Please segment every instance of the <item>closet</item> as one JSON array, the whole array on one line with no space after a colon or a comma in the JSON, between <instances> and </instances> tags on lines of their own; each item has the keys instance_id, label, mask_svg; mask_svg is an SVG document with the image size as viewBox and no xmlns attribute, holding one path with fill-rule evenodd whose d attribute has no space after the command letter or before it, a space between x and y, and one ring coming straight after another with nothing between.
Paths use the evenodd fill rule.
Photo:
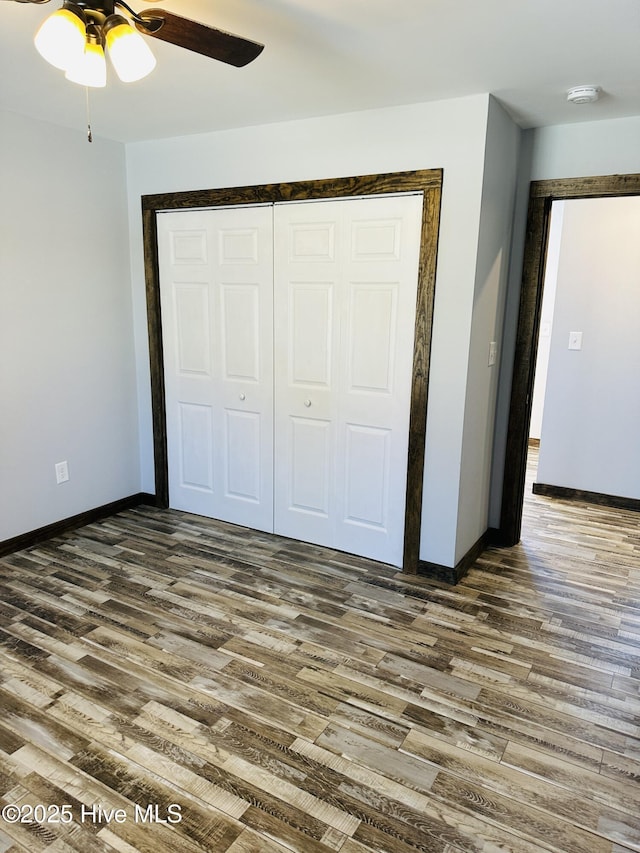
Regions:
<instances>
[{"instance_id":1,"label":"closet","mask_svg":"<svg viewBox=\"0 0 640 853\"><path fill-rule=\"evenodd\" d=\"M170 505L175 508L365 556L402 566L409 413L422 207L421 193L159 213L158 218L158 249L165 374L165 397Z\"/></svg>"}]
</instances>

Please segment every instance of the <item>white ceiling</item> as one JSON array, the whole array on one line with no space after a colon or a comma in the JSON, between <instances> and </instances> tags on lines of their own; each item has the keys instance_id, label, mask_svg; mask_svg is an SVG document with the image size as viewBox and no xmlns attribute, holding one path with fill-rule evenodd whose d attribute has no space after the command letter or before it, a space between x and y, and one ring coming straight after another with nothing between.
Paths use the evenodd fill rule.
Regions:
<instances>
[{"instance_id":1,"label":"white ceiling","mask_svg":"<svg viewBox=\"0 0 640 853\"><path fill-rule=\"evenodd\" d=\"M151 38L149 42L159 62L154 72L142 82L124 85L111 69L107 89L91 91L91 118L94 134L125 142L174 136L395 105L446 99L491 91L521 126L528 127L640 115L640 0L154 0L150 4L265 44L265 51L251 65L237 69ZM33 45L33 35L41 20L61 5L61 0L41 6L0 0L0 107L82 130L86 125L85 92L40 58ZM567 88L583 84L598 84L604 92L596 105L577 106L566 101ZM149 6L128 0L137 12Z\"/></svg>"}]
</instances>

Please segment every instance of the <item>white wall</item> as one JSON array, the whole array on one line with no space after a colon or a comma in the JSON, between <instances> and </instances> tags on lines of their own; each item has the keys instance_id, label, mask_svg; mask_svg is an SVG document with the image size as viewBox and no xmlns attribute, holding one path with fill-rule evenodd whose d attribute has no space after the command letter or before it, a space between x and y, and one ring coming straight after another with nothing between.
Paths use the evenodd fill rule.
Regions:
<instances>
[{"instance_id":1,"label":"white wall","mask_svg":"<svg viewBox=\"0 0 640 853\"><path fill-rule=\"evenodd\" d=\"M0 143L0 232L3 238L0 259L0 398L3 402L0 423L0 542L140 491L134 358L130 288L124 150L120 144L97 140L90 146L83 134L9 113L2 113ZM70 481L56 486L54 464L68 460Z\"/></svg>"},{"instance_id":2,"label":"white wall","mask_svg":"<svg viewBox=\"0 0 640 853\"><path fill-rule=\"evenodd\" d=\"M136 337L140 394L141 452L143 467L143 491L154 491L152 437L140 205L140 195L172 191L304 180L417 169L444 168L444 176L432 354L421 558L447 566L455 565L458 522L458 508L469 359L469 344L474 302L486 136L490 97L485 95L457 100L378 110L159 141L127 145L127 159Z\"/></svg>"},{"instance_id":3,"label":"white wall","mask_svg":"<svg viewBox=\"0 0 640 853\"><path fill-rule=\"evenodd\" d=\"M551 342L551 333L555 304L564 207L565 201L557 201L552 204L552 212L550 221L540 320L540 327L536 362L529 437L540 440L541 434Z\"/></svg>"},{"instance_id":4,"label":"white wall","mask_svg":"<svg viewBox=\"0 0 640 853\"><path fill-rule=\"evenodd\" d=\"M640 171L640 116L606 121L588 121L589 112L586 106L584 114L585 122L540 128L528 132L533 136L533 149L530 180L538 180L587 176L636 173Z\"/></svg>"},{"instance_id":5,"label":"white wall","mask_svg":"<svg viewBox=\"0 0 640 853\"><path fill-rule=\"evenodd\" d=\"M640 198L616 198L565 201L557 287L537 479L541 483L631 498L640 498L640 442L637 435L640 422L640 251ZM570 331L582 332L582 349L568 350Z\"/></svg>"},{"instance_id":6,"label":"white wall","mask_svg":"<svg viewBox=\"0 0 640 853\"><path fill-rule=\"evenodd\" d=\"M460 482L459 511L455 559L459 561L487 530L496 404L499 376L499 361L508 278L515 192L521 133L497 102L491 98L487 131L477 264L472 310L464 422L464 433ZM496 342L498 349L495 365L489 366L489 347L491 342Z\"/></svg>"},{"instance_id":7,"label":"white wall","mask_svg":"<svg viewBox=\"0 0 640 853\"><path fill-rule=\"evenodd\" d=\"M530 181L574 177L640 173L640 116L604 121L589 121L589 107L584 107L584 122L533 129L523 132L518 195L514 217L514 230L500 374L500 385L497 408L491 493L490 526L499 528L505 448L510 400L512 370L522 273L522 263L528 201L528 189Z\"/></svg>"}]
</instances>

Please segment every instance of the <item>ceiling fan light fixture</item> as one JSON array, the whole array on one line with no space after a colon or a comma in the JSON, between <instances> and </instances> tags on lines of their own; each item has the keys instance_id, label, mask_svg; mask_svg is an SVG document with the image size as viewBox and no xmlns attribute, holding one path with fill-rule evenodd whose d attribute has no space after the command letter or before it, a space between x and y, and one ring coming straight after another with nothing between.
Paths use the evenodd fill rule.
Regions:
<instances>
[{"instance_id":1,"label":"ceiling fan light fixture","mask_svg":"<svg viewBox=\"0 0 640 853\"><path fill-rule=\"evenodd\" d=\"M125 83L138 81L149 74L155 68L156 60L151 50L143 38L129 23L122 15L114 14L108 17L104 23L103 30L111 61L120 80Z\"/></svg>"},{"instance_id":2,"label":"ceiling fan light fixture","mask_svg":"<svg viewBox=\"0 0 640 853\"><path fill-rule=\"evenodd\" d=\"M65 75L66 79L86 87L101 88L106 86L107 76L106 63L101 34L99 28L92 24L88 24L86 32L86 40L84 52L81 58L68 69Z\"/></svg>"},{"instance_id":3,"label":"ceiling fan light fixture","mask_svg":"<svg viewBox=\"0 0 640 853\"><path fill-rule=\"evenodd\" d=\"M85 50L86 37L85 33L86 25L86 18L81 8L73 3L65 1L63 6L45 19L36 33L34 41L37 50L44 59L55 67L66 71L72 65L79 61Z\"/></svg>"}]
</instances>

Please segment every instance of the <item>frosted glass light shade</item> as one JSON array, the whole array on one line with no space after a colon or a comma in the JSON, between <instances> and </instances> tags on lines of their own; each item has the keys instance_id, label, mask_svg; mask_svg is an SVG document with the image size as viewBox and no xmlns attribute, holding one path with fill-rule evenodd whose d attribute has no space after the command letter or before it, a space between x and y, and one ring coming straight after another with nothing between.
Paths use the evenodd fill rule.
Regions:
<instances>
[{"instance_id":1,"label":"frosted glass light shade","mask_svg":"<svg viewBox=\"0 0 640 853\"><path fill-rule=\"evenodd\" d=\"M85 47L85 21L65 3L63 7L52 14L43 21L34 38L36 48L43 58L55 67L66 71L82 57Z\"/></svg>"},{"instance_id":2,"label":"frosted glass light shade","mask_svg":"<svg viewBox=\"0 0 640 853\"><path fill-rule=\"evenodd\" d=\"M142 37L128 22L125 18L119 15L112 15L106 20L104 28L105 38L110 58L120 80L124 82L133 82L141 79L149 74L155 68L156 62L152 52Z\"/></svg>"},{"instance_id":3,"label":"frosted glass light shade","mask_svg":"<svg viewBox=\"0 0 640 853\"><path fill-rule=\"evenodd\" d=\"M105 55L101 44L92 42L87 40L86 43L84 53L80 60L67 70L65 77L71 81L87 87L99 88L106 86L107 75Z\"/></svg>"}]
</instances>

